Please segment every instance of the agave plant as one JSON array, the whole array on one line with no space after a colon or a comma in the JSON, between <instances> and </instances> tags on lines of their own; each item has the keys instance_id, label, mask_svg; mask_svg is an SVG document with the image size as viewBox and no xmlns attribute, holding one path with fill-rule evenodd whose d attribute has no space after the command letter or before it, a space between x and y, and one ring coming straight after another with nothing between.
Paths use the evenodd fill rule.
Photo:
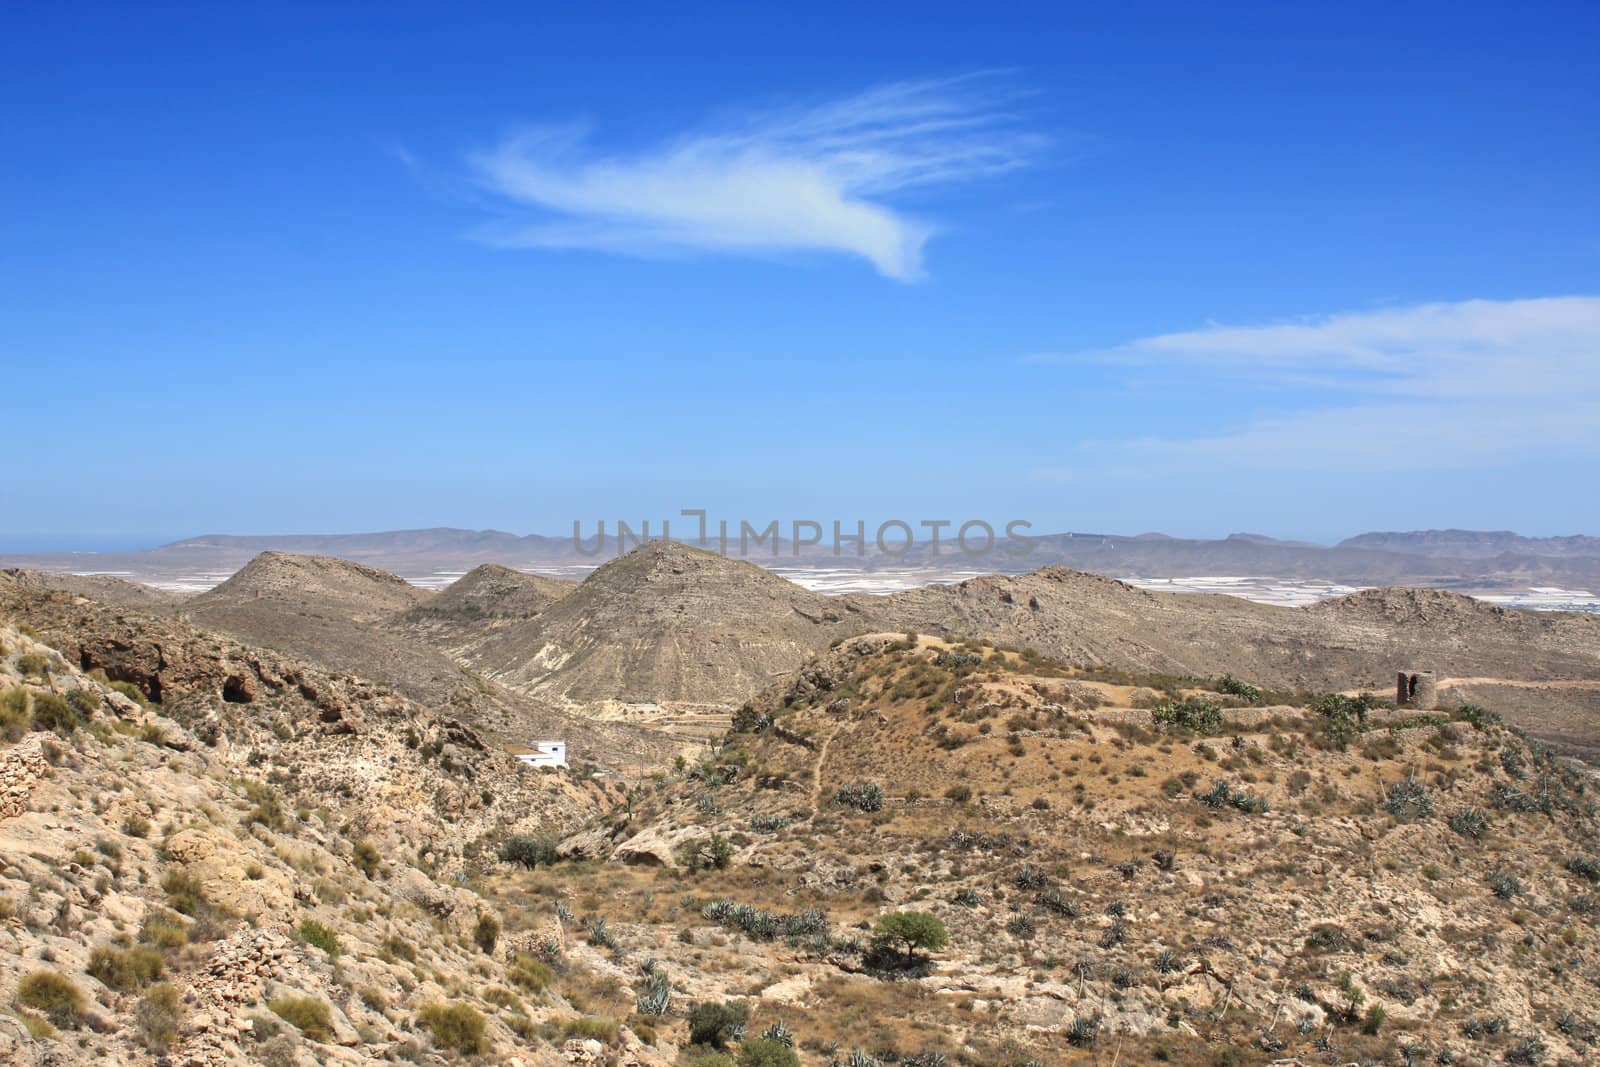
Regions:
<instances>
[{"instance_id":1,"label":"agave plant","mask_svg":"<svg viewBox=\"0 0 1600 1067\"><path fill-rule=\"evenodd\" d=\"M670 984L664 979L664 975L657 975L664 980L658 982L653 981L650 988L643 994L636 998L636 1009L639 1015L654 1017L665 1016L670 1010L672 995Z\"/></svg>"},{"instance_id":2,"label":"agave plant","mask_svg":"<svg viewBox=\"0 0 1600 1067\"><path fill-rule=\"evenodd\" d=\"M773 1023L762 1032L761 1037L768 1040L775 1041L792 1048L794 1043L794 1035L792 1030L783 1020L779 1019Z\"/></svg>"},{"instance_id":3,"label":"agave plant","mask_svg":"<svg viewBox=\"0 0 1600 1067\"><path fill-rule=\"evenodd\" d=\"M602 916L593 916L586 921L590 943L603 948L616 948L616 943L614 938L607 928L607 920Z\"/></svg>"}]
</instances>

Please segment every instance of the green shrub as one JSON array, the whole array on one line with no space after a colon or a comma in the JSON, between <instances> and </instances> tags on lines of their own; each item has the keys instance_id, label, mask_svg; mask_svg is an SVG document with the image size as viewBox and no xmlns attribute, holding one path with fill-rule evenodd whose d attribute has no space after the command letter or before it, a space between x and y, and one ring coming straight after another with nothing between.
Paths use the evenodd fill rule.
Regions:
<instances>
[{"instance_id":1,"label":"green shrub","mask_svg":"<svg viewBox=\"0 0 1600 1067\"><path fill-rule=\"evenodd\" d=\"M148 836L151 829L151 824L148 819L137 813L132 813L125 818L121 826L122 832L129 836L142 839Z\"/></svg>"},{"instance_id":2,"label":"green shrub","mask_svg":"<svg viewBox=\"0 0 1600 1067\"><path fill-rule=\"evenodd\" d=\"M52 693L35 693L32 699L32 725L35 730L53 731L64 736L73 733L82 723L82 715L62 697Z\"/></svg>"},{"instance_id":3,"label":"green shrub","mask_svg":"<svg viewBox=\"0 0 1600 1067\"><path fill-rule=\"evenodd\" d=\"M338 957L342 951L338 938L333 930L316 920L307 918L299 926L298 931L301 938L309 944L324 951L329 957Z\"/></svg>"},{"instance_id":4,"label":"green shrub","mask_svg":"<svg viewBox=\"0 0 1600 1067\"><path fill-rule=\"evenodd\" d=\"M150 947L137 946L126 949L103 946L92 951L87 973L110 988L124 992L139 988L160 978L163 972L162 956Z\"/></svg>"},{"instance_id":5,"label":"green shrub","mask_svg":"<svg viewBox=\"0 0 1600 1067\"><path fill-rule=\"evenodd\" d=\"M558 859L555 844L550 840L529 835L513 835L505 840L500 847L498 855L502 861L515 864L530 869L534 869L541 865L550 866Z\"/></svg>"},{"instance_id":6,"label":"green shrub","mask_svg":"<svg viewBox=\"0 0 1600 1067\"><path fill-rule=\"evenodd\" d=\"M800 1061L792 1048L780 1041L763 1037L745 1039L741 1044L737 1061L738 1067L799 1067Z\"/></svg>"},{"instance_id":7,"label":"green shrub","mask_svg":"<svg viewBox=\"0 0 1600 1067\"><path fill-rule=\"evenodd\" d=\"M1377 706L1377 700L1372 694L1363 693L1354 698L1334 693L1320 695L1312 700L1311 709L1323 718L1323 736L1328 745L1342 749L1366 728L1370 711Z\"/></svg>"},{"instance_id":8,"label":"green shrub","mask_svg":"<svg viewBox=\"0 0 1600 1067\"><path fill-rule=\"evenodd\" d=\"M1225 674L1216 680L1214 684L1217 691L1223 693L1241 697L1252 703L1256 703L1260 701L1262 695L1259 688L1229 674Z\"/></svg>"},{"instance_id":9,"label":"green shrub","mask_svg":"<svg viewBox=\"0 0 1600 1067\"><path fill-rule=\"evenodd\" d=\"M243 821L246 827L258 824L263 825L272 830L281 831L287 827L287 821L278 792L271 787L259 782L246 781L243 786L247 798L253 805Z\"/></svg>"},{"instance_id":10,"label":"green shrub","mask_svg":"<svg viewBox=\"0 0 1600 1067\"><path fill-rule=\"evenodd\" d=\"M1513 874L1505 871L1498 870L1491 872L1486 876L1486 880L1495 896L1508 900L1520 895L1525 891L1521 881Z\"/></svg>"},{"instance_id":11,"label":"green shrub","mask_svg":"<svg viewBox=\"0 0 1600 1067\"><path fill-rule=\"evenodd\" d=\"M16 665L19 672L25 676L42 676L46 668L47 664L45 657L37 653L24 653L17 658Z\"/></svg>"},{"instance_id":12,"label":"green shrub","mask_svg":"<svg viewBox=\"0 0 1600 1067\"><path fill-rule=\"evenodd\" d=\"M161 884L167 896L167 903L174 911L193 917L200 913L207 903L203 888L198 878L181 870L173 869L163 880Z\"/></svg>"},{"instance_id":13,"label":"green shrub","mask_svg":"<svg viewBox=\"0 0 1600 1067\"><path fill-rule=\"evenodd\" d=\"M727 869L735 850L733 844L726 838L714 832L707 838L700 841L687 844L680 849L678 860L691 870Z\"/></svg>"},{"instance_id":14,"label":"green shrub","mask_svg":"<svg viewBox=\"0 0 1600 1067\"><path fill-rule=\"evenodd\" d=\"M352 863L369 879L375 878L379 869L381 856L376 847L366 840L355 843L353 852Z\"/></svg>"},{"instance_id":15,"label":"green shrub","mask_svg":"<svg viewBox=\"0 0 1600 1067\"><path fill-rule=\"evenodd\" d=\"M596 1040L606 1044L613 1044L619 1040L619 1024L615 1019L599 1016L578 1016L562 1022L562 1031L565 1036L571 1038Z\"/></svg>"},{"instance_id":16,"label":"green shrub","mask_svg":"<svg viewBox=\"0 0 1600 1067\"><path fill-rule=\"evenodd\" d=\"M730 1056L724 1052L702 1046L694 1046L684 1051L680 1056L678 1062L684 1067L737 1067L736 1061Z\"/></svg>"},{"instance_id":17,"label":"green shrub","mask_svg":"<svg viewBox=\"0 0 1600 1067\"><path fill-rule=\"evenodd\" d=\"M1216 733L1222 729L1223 721L1220 704L1194 699L1181 701L1162 701L1151 709L1153 724L1171 726L1194 733L1207 734Z\"/></svg>"},{"instance_id":18,"label":"green shrub","mask_svg":"<svg viewBox=\"0 0 1600 1067\"><path fill-rule=\"evenodd\" d=\"M418 1013L418 1021L432 1031L435 1044L470 1056L481 1052L485 1049L485 1018L481 1013L465 1003L440 1003L425 1005Z\"/></svg>"},{"instance_id":19,"label":"green shrub","mask_svg":"<svg viewBox=\"0 0 1600 1067\"><path fill-rule=\"evenodd\" d=\"M548 964L525 953L518 953L506 972L509 980L519 987L534 993L542 993L554 979L554 971Z\"/></svg>"},{"instance_id":20,"label":"green shrub","mask_svg":"<svg viewBox=\"0 0 1600 1067\"><path fill-rule=\"evenodd\" d=\"M86 719L93 716L102 707L102 697L93 691L75 688L68 691L65 696L66 702Z\"/></svg>"},{"instance_id":21,"label":"green shrub","mask_svg":"<svg viewBox=\"0 0 1600 1067\"><path fill-rule=\"evenodd\" d=\"M874 782L859 781L844 784L835 794L835 802L860 812L873 813L880 811L883 805L883 792L881 786Z\"/></svg>"},{"instance_id":22,"label":"green shrub","mask_svg":"<svg viewBox=\"0 0 1600 1067\"><path fill-rule=\"evenodd\" d=\"M1566 870L1583 878L1591 883L1600 883L1600 862L1590 857L1584 856L1574 856L1568 858L1564 864Z\"/></svg>"},{"instance_id":23,"label":"green shrub","mask_svg":"<svg viewBox=\"0 0 1600 1067\"><path fill-rule=\"evenodd\" d=\"M398 935L390 935L384 942L384 950L393 957L414 963L417 959L417 953L415 947L404 938Z\"/></svg>"},{"instance_id":24,"label":"green shrub","mask_svg":"<svg viewBox=\"0 0 1600 1067\"><path fill-rule=\"evenodd\" d=\"M307 1039L323 1042L333 1034L329 1004L316 998L288 996L272 999L268 1004L269 1010L298 1029Z\"/></svg>"},{"instance_id":25,"label":"green shrub","mask_svg":"<svg viewBox=\"0 0 1600 1067\"><path fill-rule=\"evenodd\" d=\"M474 929L474 940L480 949L487 954L492 954L498 939L500 928L498 923L492 915L484 912L479 918Z\"/></svg>"},{"instance_id":26,"label":"green shrub","mask_svg":"<svg viewBox=\"0 0 1600 1067\"><path fill-rule=\"evenodd\" d=\"M151 988L140 1001L135 1011L135 1026L140 1043L149 1051L159 1054L169 1051L176 1042L181 1028L182 1018L181 1000L177 989L169 983L161 983Z\"/></svg>"},{"instance_id":27,"label":"green shrub","mask_svg":"<svg viewBox=\"0 0 1600 1067\"><path fill-rule=\"evenodd\" d=\"M28 691L20 686L11 686L0 692L0 738L10 742L18 741L31 727Z\"/></svg>"},{"instance_id":28,"label":"green shrub","mask_svg":"<svg viewBox=\"0 0 1600 1067\"><path fill-rule=\"evenodd\" d=\"M174 949L186 945L189 940L188 924L176 913L163 909L154 909L147 915L139 934L139 940L143 943L152 945L159 949Z\"/></svg>"},{"instance_id":29,"label":"green shrub","mask_svg":"<svg viewBox=\"0 0 1600 1067\"><path fill-rule=\"evenodd\" d=\"M1448 820L1450 828L1457 833L1475 840L1481 839L1488 830L1488 819L1482 812L1475 809L1465 809L1451 815Z\"/></svg>"},{"instance_id":30,"label":"green shrub","mask_svg":"<svg viewBox=\"0 0 1600 1067\"><path fill-rule=\"evenodd\" d=\"M500 1008L520 1010L521 1003L514 992L503 987L491 986L483 989L481 995L483 1000Z\"/></svg>"},{"instance_id":31,"label":"green shrub","mask_svg":"<svg viewBox=\"0 0 1600 1067\"><path fill-rule=\"evenodd\" d=\"M1407 778L1395 783L1389 787L1385 800L1378 806L1401 822L1409 822L1428 817L1432 815L1434 808L1432 800L1426 788L1414 778Z\"/></svg>"},{"instance_id":32,"label":"green shrub","mask_svg":"<svg viewBox=\"0 0 1600 1067\"><path fill-rule=\"evenodd\" d=\"M690 1012L688 1018L690 1043L718 1049L725 1048L728 1042L739 1034L748 1020L750 1009L748 1003L741 1001L728 1001L720 1003L708 1001L697 1004Z\"/></svg>"},{"instance_id":33,"label":"green shrub","mask_svg":"<svg viewBox=\"0 0 1600 1067\"><path fill-rule=\"evenodd\" d=\"M40 1012L55 1026L65 1029L76 1028L86 1003L84 995L70 979L56 971L40 970L25 976L17 985L17 1000L20 1005Z\"/></svg>"}]
</instances>

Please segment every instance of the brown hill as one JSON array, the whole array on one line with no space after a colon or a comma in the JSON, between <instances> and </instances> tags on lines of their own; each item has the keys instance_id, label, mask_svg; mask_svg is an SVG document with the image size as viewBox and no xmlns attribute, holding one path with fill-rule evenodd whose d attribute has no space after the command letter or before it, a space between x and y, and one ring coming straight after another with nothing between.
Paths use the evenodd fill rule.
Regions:
<instances>
[{"instance_id":1,"label":"brown hill","mask_svg":"<svg viewBox=\"0 0 1600 1067\"><path fill-rule=\"evenodd\" d=\"M387 620L428 600L432 595L385 571L344 560L266 551L220 586L183 603L175 613L183 621L347 673L394 685L411 698L438 706L458 698L473 703L471 678L442 652L384 627ZM502 709L479 708L485 724L501 725L507 718Z\"/></svg>"},{"instance_id":2,"label":"brown hill","mask_svg":"<svg viewBox=\"0 0 1600 1067\"><path fill-rule=\"evenodd\" d=\"M344 559L269 551L260 554L221 585L190 600L185 608L192 617L202 620L219 615L237 619L241 609L256 605L270 611L287 610L297 614L370 623L406 610L426 601L433 595L388 572Z\"/></svg>"},{"instance_id":3,"label":"brown hill","mask_svg":"<svg viewBox=\"0 0 1600 1067\"><path fill-rule=\"evenodd\" d=\"M663 702L738 703L837 637L872 627L854 602L810 592L752 564L670 542L651 542L597 569L570 593L529 623L497 632L474 651L473 662L492 678L523 691L581 702L610 700Z\"/></svg>"},{"instance_id":4,"label":"brown hill","mask_svg":"<svg viewBox=\"0 0 1600 1067\"><path fill-rule=\"evenodd\" d=\"M600 895L628 920L629 950L661 961L691 989L752 989L752 1032L783 1018L803 1051L864 1049L883 1061L1080 1064L1400 1063L1592 1063L1600 1029L1594 884L1600 876L1591 776L1484 715L1411 716L1380 708L1339 721L1297 704L1258 707L1174 681L1160 694L993 648L886 636L848 641L757 698L719 756L562 846L609 862L575 868L567 890ZM930 914L949 932L948 944L909 957L877 947L864 931L902 909ZM1148 704L1178 700L1191 725L1162 724ZM515 880L495 879L489 889L509 903L519 898ZM687 884L695 894L677 907L662 888Z\"/></svg>"},{"instance_id":5,"label":"brown hill","mask_svg":"<svg viewBox=\"0 0 1600 1067\"><path fill-rule=\"evenodd\" d=\"M116 607L64 593L20 587L0 573L0 615L28 625L76 665L104 669L112 679L130 682L156 701L172 693L225 693L228 702L282 689L275 683L261 684L258 672L285 679L301 698L315 702L324 685L313 682L304 692L296 687L295 672L335 677L342 685L360 685L460 721L498 745L540 739L566 739L571 761L615 769L668 763L680 747L673 739L627 724L594 722L559 707L491 684L421 642L360 624L307 618L297 629L291 616L273 618L269 636L296 635L276 643L248 638L222 625L200 629L185 618ZM297 655L291 645L311 646L313 655Z\"/></svg>"},{"instance_id":6,"label":"brown hill","mask_svg":"<svg viewBox=\"0 0 1600 1067\"><path fill-rule=\"evenodd\" d=\"M174 605L186 599L185 595L169 592L113 575L83 575L18 568L3 571L7 578L21 588L54 590L91 598L110 605L143 608L160 608Z\"/></svg>"},{"instance_id":7,"label":"brown hill","mask_svg":"<svg viewBox=\"0 0 1600 1067\"><path fill-rule=\"evenodd\" d=\"M1108 578L1057 568L1048 568L1028 575L988 577L894 594L877 612L895 628L966 638L988 638L1018 647L1029 647L1075 664L1206 675L1228 672L1248 677L1267 678L1302 689L1337 689L1380 684L1398 667L1422 666L1452 674L1527 679L1600 679L1600 616L1506 609L1447 592L1431 590L1371 590L1301 609L1259 604L1224 596L1148 592Z\"/></svg>"},{"instance_id":8,"label":"brown hill","mask_svg":"<svg viewBox=\"0 0 1600 1067\"><path fill-rule=\"evenodd\" d=\"M611 805L619 791L571 773L529 771L463 723L371 686L223 640L178 632L161 619L123 636L161 646L148 663L121 658L131 650L72 628L52 636L67 659L13 625L0 608L0 922L7 951L0 955L0 1062L12 1067L87 1065L365 1064L422 1061L433 1036L425 1011L448 996L435 981L472 989L461 1005L483 1028L484 1062L568 1067L558 1048L533 1039L525 1016L500 1013L525 998L568 1017L591 976L585 960L561 960L561 982L543 981L497 932L511 924L462 884L486 863L504 834L556 835ZM111 672L155 667L167 680L158 706L76 665L82 650ZM242 703L229 678L251 685L251 702ZM69 595L32 590L27 595L70 604ZM629 1063L663 1067L668 1059L649 1055ZM423 981L413 969L420 958L430 967Z\"/></svg>"},{"instance_id":9,"label":"brown hill","mask_svg":"<svg viewBox=\"0 0 1600 1067\"><path fill-rule=\"evenodd\" d=\"M475 568L443 590L426 603L412 610L412 615L469 619L490 618L529 618L541 612L576 588L576 582L518 571L498 564L484 564Z\"/></svg>"},{"instance_id":10,"label":"brown hill","mask_svg":"<svg viewBox=\"0 0 1600 1067\"><path fill-rule=\"evenodd\" d=\"M494 632L530 620L577 587L574 582L521 572L495 564L483 564L468 573L427 601L387 620L386 629L435 647L463 664L470 662L470 650Z\"/></svg>"}]
</instances>

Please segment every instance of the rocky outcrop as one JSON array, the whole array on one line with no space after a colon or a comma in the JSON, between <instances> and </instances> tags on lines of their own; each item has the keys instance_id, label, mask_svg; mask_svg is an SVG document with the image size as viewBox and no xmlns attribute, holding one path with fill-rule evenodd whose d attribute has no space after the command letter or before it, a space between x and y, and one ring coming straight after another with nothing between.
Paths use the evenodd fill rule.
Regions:
<instances>
[{"instance_id":1,"label":"rocky outcrop","mask_svg":"<svg viewBox=\"0 0 1600 1067\"><path fill-rule=\"evenodd\" d=\"M29 798L36 784L49 774L49 765L43 751L43 735L33 734L0 754L0 819L16 818L27 810Z\"/></svg>"}]
</instances>

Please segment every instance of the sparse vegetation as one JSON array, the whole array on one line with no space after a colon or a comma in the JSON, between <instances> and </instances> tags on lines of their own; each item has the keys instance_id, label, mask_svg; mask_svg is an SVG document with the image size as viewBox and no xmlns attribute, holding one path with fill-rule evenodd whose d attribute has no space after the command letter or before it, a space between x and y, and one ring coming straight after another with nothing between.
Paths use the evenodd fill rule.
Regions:
<instances>
[{"instance_id":1,"label":"sparse vegetation","mask_svg":"<svg viewBox=\"0 0 1600 1067\"><path fill-rule=\"evenodd\" d=\"M269 1001L268 1006L273 1013L297 1029L307 1038L314 1041L326 1041L332 1034L331 1009L325 1001L310 996L284 996Z\"/></svg>"},{"instance_id":2,"label":"sparse vegetation","mask_svg":"<svg viewBox=\"0 0 1600 1067\"><path fill-rule=\"evenodd\" d=\"M135 1028L141 1045L150 1052L160 1055L169 1052L176 1043L183 1021L182 1003L178 990L170 983L162 983L149 989L140 1000L135 1011Z\"/></svg>"},{"instance_id":3,"label":"sparse vegetation","mask_svg":"<svg viewBox=\"0 0 1600 1067\"><path fill-rule=\"evenodd\" d=\"M66 976L54 970L39 970L28 974L18 983L16 997L19 1005L40 1012L53 1026L63 1029L72 1029L78 1026L87 1002L83 992Z\"/></svg>"},{"instance_id":4,"label":"sparse vegetation","mask_svg":"<svg viewBox=\"0 0 1600 1067\"><path fill-rule=\"evenodd\" d=\"M315 919L307 918L299 924L298 933L302 940L326 953L330 958L339 956L342 950L338 937L332 929Z\"/></svg>"},{"instance_id":5,"label":"sparse vegetation","mask_svg":"<svg viewBox=\"0 0 1600 1067\"><path fill-rule=\"evenodd\" d=\"M163 961L159 952L145 946L135 946L125 949L103 946L92 951L87 973L112 989L122 992L135 990L160 978L163 972Z\"/></svg>"},{"instance_id":6,"label":"sparse vegetation","mask_svg":"<svg viewBox=\"0 0 1600 1067\"><path fill-rule=\"evenodd\" d=\"M883 792L881 786L874 782L849 782L837 791L835 798L836 803L860 812L870 813L880 811L883 806Z\"/></svg>"},{"instance_id":7,"label":"sparse vegetation","mask_svg":"<svg viewBox=\"0 0 1600 1067\"><path fill-rule=\"evenodd\" d=\"M483 1015L469 1005L457 1002L449 1003L440 1002L424 1006L417 1013L418 1021L432 1032L435 1043L442 1047L467 1055L475 1055L486 1050L486 1021Z\"/></svg>"}]
</instances>

